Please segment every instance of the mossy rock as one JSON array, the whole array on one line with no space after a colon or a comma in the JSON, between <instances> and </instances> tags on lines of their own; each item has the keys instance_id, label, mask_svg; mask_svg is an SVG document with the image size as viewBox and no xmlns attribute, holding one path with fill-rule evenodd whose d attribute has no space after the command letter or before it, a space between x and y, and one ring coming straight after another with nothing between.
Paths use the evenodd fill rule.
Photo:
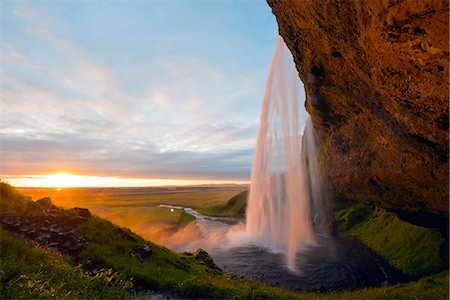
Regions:
<instances>
[{"instance_id":1,"label":"mossy rock","mask_svg":"<svg viewBox=\"0 0 450 300\"><path fill-rule=\"evenodd\" d=\"M215 264L213 260L206 251L200 248L193 254L195 259L198 260L202 261L208 268L210 268L213 273L219 274L223 274L223 271Z\"/></svg>"}]
</instances>

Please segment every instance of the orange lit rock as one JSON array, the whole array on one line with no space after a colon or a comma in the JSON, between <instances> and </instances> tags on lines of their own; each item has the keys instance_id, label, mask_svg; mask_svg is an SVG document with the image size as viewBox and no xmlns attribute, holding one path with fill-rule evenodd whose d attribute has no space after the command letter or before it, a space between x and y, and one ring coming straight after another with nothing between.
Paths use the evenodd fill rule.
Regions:
<instances>
[{"instance_id":1,"label":"orange lit rock","mask_svg":"<svg viewBox=\"0 0 450 300\"><path fill-rule=\"evenodd\" d=\"M441 211L448 211L448 53L448 0L327 1L305 0L300 1L268 0L279 25L279 31L293 54L296 65L307 92L306 108L312 116L321 146L319 155L324 177L336 197L357 200L372 200L407 207L424 207Z\"/></svg>"}]
</instances>

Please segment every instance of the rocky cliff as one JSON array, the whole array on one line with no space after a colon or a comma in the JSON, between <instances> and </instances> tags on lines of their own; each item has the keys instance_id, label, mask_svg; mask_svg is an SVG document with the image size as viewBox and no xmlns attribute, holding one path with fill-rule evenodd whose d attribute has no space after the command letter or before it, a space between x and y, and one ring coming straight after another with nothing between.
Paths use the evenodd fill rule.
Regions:
<instances>
[{"instance_id":1,"label":"rocky cliff","mask_svg":"<svg viewBox=\"0 0 450 300\"><path fill-rule=\"evenodd\" d=\"M365 1L267 0L278 22L280 34L293 54L297 68L307 93L306 107L313 119L321 147L319 154L325 179L336 198L379 201L400 206L423 207L440 211L448 211L448 76L449 72L448 59L448 0L387 0Z\"/></svg>"}]
</instances>

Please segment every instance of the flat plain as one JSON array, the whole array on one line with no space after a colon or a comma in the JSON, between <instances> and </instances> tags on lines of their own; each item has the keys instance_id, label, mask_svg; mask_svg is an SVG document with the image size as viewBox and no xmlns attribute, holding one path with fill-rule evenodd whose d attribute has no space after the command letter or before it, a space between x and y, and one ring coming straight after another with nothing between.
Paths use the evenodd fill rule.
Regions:
<instances>
[{"instance_id":1,"label":"flat plain","mask_svg":"<svg viewBox=\"0 0 450 300\"><path fill-rule=\"evenodd\" d=\"M165 232L175 230L179 224L189 220L183 210L166 208L158 205L171 205L189 207L196 209L206 209L225 204L232 197L249 188L245 185L229 185L225 186L201 186L179 187L105 188L18 188L18 191L35 201L44 197L50 197L55 205L65 208L81 207L89 209L92 213L108 220L120 226L126 227L146 238L152 240L158 240L159 236Z\"/></svg>"}]
</instances>

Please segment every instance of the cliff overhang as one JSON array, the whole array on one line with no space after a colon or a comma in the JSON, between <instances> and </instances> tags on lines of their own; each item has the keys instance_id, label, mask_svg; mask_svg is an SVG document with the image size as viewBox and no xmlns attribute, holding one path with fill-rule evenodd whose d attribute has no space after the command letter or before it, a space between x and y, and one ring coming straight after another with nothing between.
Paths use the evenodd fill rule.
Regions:
<instances>
[{"instance_id":1,"label":"cliff overhang","mask_svg":"<svg viewBox=\"0 0 450 300\"><path fill-rule=\"evenodd\" d=\"M353 200L369 200L399 206L415 208L420 207L443 212L448 212L448 115L449 71L448 62L449 46L448 1L423 0L357 1L267 0L279 24L279 31L292 53L300 76L305 86L307 96L306 107L313 120L320 146L319 156L323 177L335 197Z\"/></svg>"}]
</instances>

